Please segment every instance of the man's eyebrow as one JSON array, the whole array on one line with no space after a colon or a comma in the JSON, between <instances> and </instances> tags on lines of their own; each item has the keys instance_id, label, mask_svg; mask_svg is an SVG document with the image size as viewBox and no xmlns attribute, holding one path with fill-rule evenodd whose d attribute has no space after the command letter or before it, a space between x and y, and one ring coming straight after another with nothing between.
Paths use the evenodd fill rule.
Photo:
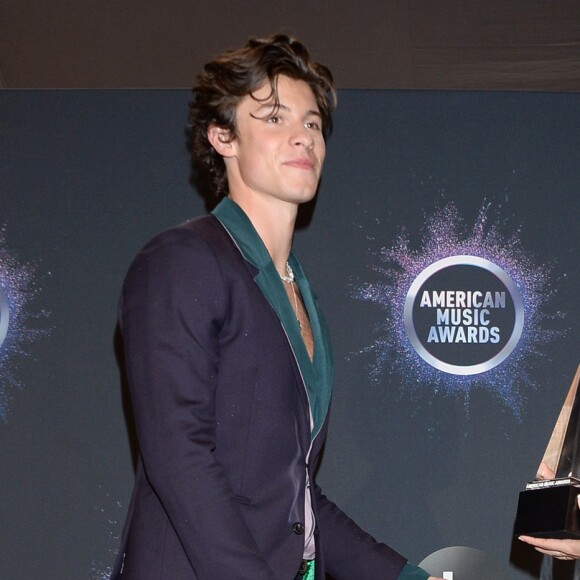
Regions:
<instances>
[{"instance_id":1,"label":"man's eyebrow","mask_svg":"<svg viewBox=\"0 0 580 580\"><path fill-rule=\"evenodd\" d=\"M275 102L267 102L269 103L264 103L259 106L255 112L259 112L265 110L271 111L274 110L279 110L281 109L286 111L290 111L289 107L280 103L276 104Z\"/></svg>"},{"instance_id":2,"label":"man's eyebrow","mask_svg":"<svg viewBox=\"0 0 580 580\"><path fill-rule=\"evenodd\" d=\"M277 104L273 103L265 103L260 105L256 111L258 113L265 110L270 111L276 110L291 111L290 107L287 106L281 103ZM308 110L305 116L316 116L322 119L322 114L317 110Z\"/></svg>"}]
</instances>

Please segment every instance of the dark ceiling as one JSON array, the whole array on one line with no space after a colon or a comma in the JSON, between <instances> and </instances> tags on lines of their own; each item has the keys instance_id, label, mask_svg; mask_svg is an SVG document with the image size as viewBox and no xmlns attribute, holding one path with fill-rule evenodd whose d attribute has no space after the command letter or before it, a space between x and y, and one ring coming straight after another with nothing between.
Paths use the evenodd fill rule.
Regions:
<instances>
[{"instance_id":1,"label":"dark ceiling","mask_svg":"<svg viewBox=\"0 0 580 580\"><path fill-rule=\"evenodd\" d=\"M339 88L476 89L505 90L580 91L580 0L287 0L283 2L250 0L73 0L0 0L0 87L10 89L33 88L189 88L196 71L215 54L243 43L249 37L283 30L294 34L304 41L316 59L330 66Z\"/></svg>"}]
</instances>

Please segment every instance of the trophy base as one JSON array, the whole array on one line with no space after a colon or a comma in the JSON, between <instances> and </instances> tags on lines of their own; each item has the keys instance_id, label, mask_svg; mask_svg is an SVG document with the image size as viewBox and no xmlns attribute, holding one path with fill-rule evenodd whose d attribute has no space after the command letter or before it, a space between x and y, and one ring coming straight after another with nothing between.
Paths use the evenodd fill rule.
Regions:
<instances>
[{"instance_id":1,"label":"trophy base","mask_svg":"<svg viewBox=\"0 0 580 580\"><path fill-rule=\"evenodd\" d=\"M562 479L548 480L529 483L525 491L520 492L517 513L514 528L514 534L548 538L567 539L580 538L580 512L577 501L577 497L580 493L580 482L572 477Z\"/></svg>"}]
</instances>

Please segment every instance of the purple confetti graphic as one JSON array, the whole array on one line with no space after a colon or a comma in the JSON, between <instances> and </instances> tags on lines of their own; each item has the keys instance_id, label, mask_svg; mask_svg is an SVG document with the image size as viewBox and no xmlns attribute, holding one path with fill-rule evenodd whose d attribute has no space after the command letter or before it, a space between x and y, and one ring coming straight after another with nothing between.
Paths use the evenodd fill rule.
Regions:
<instances>
[{"instance_id":1,"label":"purple confetti graphic","mask_svg":"<svg viewBox=\"0 0 580 580\"><path fill-rule=\"evenodd\" d=\"M377 327L377 339L360 353L374 352L375 362L371 365L369 379L376 383L387 372L399 375L406 390L415 395L429 387L434 394L463 395L467 406L471 390L476 386L488 390L519 418L522 410L522 385L529 387L535 383L529 373L532 362L543 356L544 346L564 334L564 330L546 328L548 321L565 317L562 313L549 314L544 311L555 291L550 285L550 266L538 266L522 247L518 230L507 238L501 235L499 218L490 224L490 204L481 209L473 227L469 229L452 203L425 218L425 231L418 248L412 247L408 235L402 230L391 248L382 248L372 269L379 276L379 281L360 284L354 291L355 298L379 305L386 315ZM510 356L500 364L484 373L472 375L454 375L439 371L421 358L410 343L406 333L403 314L406 296L412 283L425 268L441 259L460 255L468 255L482 258L492 262L508 273L520 292L525 312L525 322L521 338Z\"/></svg>"},{"instance_id":2,"label":"purple confetti graphic","mask_svg":"<svg viewBox=\"0 0 580 580\"><path fill-rule=\"evenodd\" d=\"M19 263L15 256L8 250L5 240L5 231L0 229L0 420L6 420L11 390L23 387L15 373L22 360L29 356L28 347L42 336L48 334L48 329L37 327L38 321L49 316L46 311L34 312L31 306L41 290L36 284L34 276L36 268L34 264L25 264Z\"/></svg>"}]
</instances>

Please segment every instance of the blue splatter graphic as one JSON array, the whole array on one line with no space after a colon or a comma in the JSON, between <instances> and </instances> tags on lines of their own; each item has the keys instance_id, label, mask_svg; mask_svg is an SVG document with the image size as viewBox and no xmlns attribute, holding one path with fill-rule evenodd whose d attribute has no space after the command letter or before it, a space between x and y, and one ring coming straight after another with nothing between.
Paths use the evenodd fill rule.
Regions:
<instances>
[{"instance_id":1,"label":"blue splatter graphic","mask_svg":"<svg viewBox=\"0 0 580 580\"><path fill-rule=\"evenodd\" d=\"M0 314L4 322L9 321L0 341L0 420L6 420L11 389L21 388L21 384L16 377L15 372L22 360L29 356L28 347L40 337L48 333L48 329L35 327L39 319L48 317L47 311L34 312L32 308L33 301L42 290L36 285L34 276L36 268L33 264L20 264L17 259L8 249L5 242L5 231L0 229L0 296L5 307Z\"/></svg>"},{"instance_id":2,"label":"blue splatter graphic","mask_svg":"<svg viewBox=\"0 0 580 580\"><path fill-rule=\"evenodd\" d=\"M519 418L522 410L522 395L520 388L523 384L528 388L534 383L529 371L531 362L544 354L542 346L565 334L563 330L545 328L547 320L563 318L563 313L549 314L543 311L555 292L550 286L550 266L538 266L523 248L519 239L519 230L506 238L500 232L499 218L491 224L489 218L490 204L482 206L473 228L468 229L455 206L450 204L425 219L424 234L417 249L413 248L406 233L401 231L392 247L381 249L377 257L378 263L371 267L379 276L379 281L361 284L354 290L354 297L377 304L385 311L385 317L378 327L376 340L361 352L374 352L375 360L370 369L370 380L376 383L385 372L400 374L403 388L415 394L430 386L433 392L449 395L462 394L468 404L470 391L476 386L486 389L496 396ZM484 373L469 376L447 374L436 369L424 361L413 348L406 334L403 316L406 295L415 278L429 265L444 258L457 255L471 255L491 261L508 273L520 291L525 311L525 323L521 338L511 355L499 365Z\"/></svg>"},{"instance_id":3,"label":"blue splatter graphic","mask_svg":"<svg viewBox=\"0 0 580 580\"><path fill-rule=\"evenodd\" d=\"M112 566L105 567L101 567L101 566L97 564L93 564L91 568L90 575L90 580L109 580L111 576L112 572Z\"/></svg>"},{"instance_id":4,"label":"blue splatter graphic","mask_svg":"<svg viewBox=\"0 0 580 580\"><path fill-rule=\"evenodd\" d=\"M109 561L113 563L118 554L120 539L119 534L119 516L121 519L121 524L125 515L125 511L121 502L113 498L109 493L105 493L103 501L101 505L95 505L94 509L100 513L104 521L106 519L107 534L109 542ZM101 561L94 560L91 564L89 580L108 580L112 573L112 565L105 564ZM98 485L99 490L99 494L102 498L103 490L102 485Z\"/></svg>"}]
</instances>

